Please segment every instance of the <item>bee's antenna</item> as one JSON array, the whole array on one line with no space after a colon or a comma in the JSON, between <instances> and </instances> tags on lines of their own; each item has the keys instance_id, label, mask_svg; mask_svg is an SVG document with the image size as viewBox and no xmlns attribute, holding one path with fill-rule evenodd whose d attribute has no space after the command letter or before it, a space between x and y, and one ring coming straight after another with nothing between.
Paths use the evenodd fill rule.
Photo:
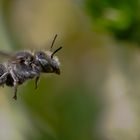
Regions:
<instances>
[{"instance_id":1,"label":"bee's antenna","mask_svg":"<svg viewBox=\"0 0 140 140\"><path fill-rule=\"evenodd\" d=\"M51 54L51 58L53 58L54 54L60 50L61 48L62 50L62 46L57 49Z\"/></svg>"},{"instance_id":2,"label":"bee's antenna","mask_svg":"<svg viewBox=\"0 0 140 140\"><path fill-rule=\"evenodd\" d=\"M51 51L55 41L58 35L56 34L53 40L51 45L50 50Z\"/></svg>"}]
</instances>

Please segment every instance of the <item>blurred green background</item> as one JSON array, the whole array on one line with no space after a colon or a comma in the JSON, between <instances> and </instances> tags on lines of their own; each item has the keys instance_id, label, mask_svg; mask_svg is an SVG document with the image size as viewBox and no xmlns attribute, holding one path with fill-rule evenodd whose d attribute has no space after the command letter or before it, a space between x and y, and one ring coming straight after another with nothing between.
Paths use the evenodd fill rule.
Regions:
<instances>
[{"instance_id":1,"label":"blurred green background","mask_svg":"<svg viewBox=\"0 0 140 140\"><path fill-rule=\"evenodd\" d=\"M40 81L38 89L34 90L34 81L29 81L18 88L18 101L12 99L14 89L7 87L0 89L0 140L139 140L140 138L140 86L140 25L140 0L104 0L100 1L96 0L11 0L0 0L0 50L15 52L14 51L30 49L31 50L48 50L55 34L59 34L54 47L64 46L61 51L57 53L61 63L61 75L49 74L43 74Z\"/></svg>"}]
</instances>

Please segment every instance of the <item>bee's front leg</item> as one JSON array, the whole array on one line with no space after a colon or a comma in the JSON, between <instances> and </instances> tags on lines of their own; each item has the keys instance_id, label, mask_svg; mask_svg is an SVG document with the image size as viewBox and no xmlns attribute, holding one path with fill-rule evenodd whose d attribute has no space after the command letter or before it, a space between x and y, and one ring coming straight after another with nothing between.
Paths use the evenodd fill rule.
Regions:
<instances>
[{"instance_id":1,"label":"bee's front leg","mask_svg":"<svg viewBox=\"0 0 140 140\"><path fill-rule=\"evenodd\" d=\"M35 89L39 88L38 87L38 83L39 83L40 76L37 76L35 79Z\"/></svg>"},{"instance_id":2,"label":"bee's front leg","mask_svg":"<svg viewBox=\"0 0 140 140\"><path fill-rule=\"evenodd\" d=\"M14 94L13 99L17 100L17 90L18 84L15 80L14 83Z\"/></svg>"}]
</instances>

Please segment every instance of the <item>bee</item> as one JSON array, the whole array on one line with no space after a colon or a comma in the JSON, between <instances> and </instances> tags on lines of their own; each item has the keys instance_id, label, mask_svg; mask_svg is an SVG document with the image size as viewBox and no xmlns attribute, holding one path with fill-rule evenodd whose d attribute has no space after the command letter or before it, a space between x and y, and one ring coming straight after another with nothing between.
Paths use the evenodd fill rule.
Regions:
<instances>
[{"instance_id":1,"label":"bee","mask_svg":"<svg viewBox=\"0 0 140 140\"><path fill-rule=\"evenodd\" d=\"M56 34L55 36L50 47L50 51L37 51L33 52L29 51L19 51L13 54L14 53L11 53L0 51L0 55L9 59L5 62L0 64L0 86L4 86L4 85L12 87L14 87L14 95L13 97L16 101L17 99L17 89L19 85L21 85L28 80L35 78L35 89L37 89L41 73L54 73L60 75L60 64L59 60L57 56L54 56L56 52L63 48L61 47L60 47L53 52L51 50L53 46L57 36Z\"/></svg>"}]
</instances>

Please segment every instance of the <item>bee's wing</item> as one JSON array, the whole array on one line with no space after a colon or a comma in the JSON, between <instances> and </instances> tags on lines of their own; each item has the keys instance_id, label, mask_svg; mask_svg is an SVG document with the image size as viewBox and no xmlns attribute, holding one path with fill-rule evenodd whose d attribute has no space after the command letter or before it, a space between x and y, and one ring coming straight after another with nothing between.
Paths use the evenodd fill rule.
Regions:
<instances>
[{"instance_id":1,"label":"bee's wing","mask_svg":"<svg viewBox=\"0 0 140 140\"><path fill-rule=\"evenodd\" d=\"M2 57L2 60L7 59L7 61L9 61L11 63L16 63L14 64L24 62L25 60L32 61L33 61L34 57L33 59L33 56L32 52L28 51L18 51L13 53L9 52L0 51L0 57Z\"/></svg>"},{"instance_id":2,"label":"bee's wing","mask_svg":"<svg viewBox=\"0 0 140 140\"><path fill-rule=\"evenodd\" d=\"M9 58L12 56L12 53L8 52L0 51L0 57Z\"/></svg>"},{"instance_id":3,"label":"bee's wing","mask_svg":"<svg viewBox=\"0 0 140 140\"><path fill-rule=\"evenodd\" d=\"M0 51L0 61L2 61L10 59L13 57L13 53L8 52Z\"/></svg>"},{"instance_id":4,"label":"bee's wing","mask_svg":"<svg viewBox=\"0 0 140 140\"><path fill-rule=\"evenodd\" d=\"M0 62L9 61L11 61L13 63L18 63L22 60L21 59L20 57L16 57L16 54L14 52L10 52L0 51Z\"/></svg>"}]
</instances>

